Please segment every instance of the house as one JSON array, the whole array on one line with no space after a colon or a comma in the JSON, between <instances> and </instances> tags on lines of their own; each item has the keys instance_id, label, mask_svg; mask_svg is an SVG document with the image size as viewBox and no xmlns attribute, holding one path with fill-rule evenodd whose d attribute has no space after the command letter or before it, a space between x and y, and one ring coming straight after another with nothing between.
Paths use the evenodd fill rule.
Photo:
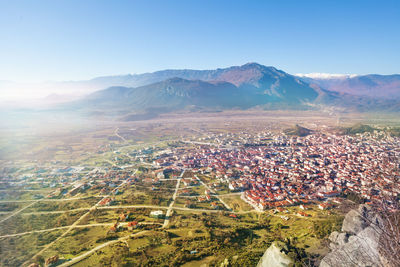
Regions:
<instances>
[{"instance_id":1,"label":"house","mask_svg":"<svg viewBox=\"0 0 400 267\"><path fill-rule=\"evenodd\" d=\"M240 219L239 218L236 214L229 214L229 217L236 219Z\"/></svg>"},{"instance_id":2,"label":"house","mask_svg":"<svg viewBox=\"0 0 400 267\"><path fill-rule=\"evenodd\" d=\"M128 229L128 230L132 230L137 228L138 226L138 222L136 221L131 221L130 223L129 221L127 225Z\"/></svg>"},{"instance_id":3,"label":"house","mask_svg":"<svg viewBox=\"0 0 400 267\"><path fill-rule=\"evenodd\" d=\"M155 211L151 211L150 213L150 217L157 218L157 219L159 218L163 218L164 216L163 211L159 210Z\"/></svg>"},{"instance_id":4,"label":"house","mask_svg":"<svg viewBox=\"0 0 400 267\"><path fill-rule=\"evenodd\" d=\"M108 206L111 205L112 201L112 199L110 198L105 198L103 199L99 202L100 207L101 206L106 206L104 205Z\"/></svg>"},{"instance_id":5,"label":"house","mask_svg":"<svg viewBox=\"0 0 400 267\"><path fill-rule=\"evenodd\" d=\"M215 202L211 202L211 207L214 209L219 209L219 207L217 203Z\"/></svg>"},{"instance_id":6,"label":"house","mask_svg":"<svg viewBox=\"0 0 400 267\"><path fill-rule=\"evenodd\" d=\"M297 214L300 216L305 217L309 217L310 215L302 211L299 211Z\"/></svg>"},{"instance_id":7,"label":"house","mask_svg":"<svg viewBox=\"0 0 400 267\"><path fill-rule=\"evenodd\" d=\"M118 226L118 222L117 222L112 226L110 227L109 232L109 233L113 233L117 232Z\"/></svg>"},{"instance_id":8,"label":"house","mask_svg":"<svg viewBox=\"0 0 400 267\"><path fill-rule=\"evenodd\" d=\"M330 209L332 206L331 204L327 203L320 203L318 207L319 209L324 210Z\"/></svg>"},{"instance_id":9,"label":"house","mask_svg":"<svg viewBox=\"0 0 400 267\"><path fill-rule=\"evenodd\" d=\"M207 202L207 200L205 196L202 196L198 197L198 202L203 203L203 202Z\"/></svg>"}]
</instances>

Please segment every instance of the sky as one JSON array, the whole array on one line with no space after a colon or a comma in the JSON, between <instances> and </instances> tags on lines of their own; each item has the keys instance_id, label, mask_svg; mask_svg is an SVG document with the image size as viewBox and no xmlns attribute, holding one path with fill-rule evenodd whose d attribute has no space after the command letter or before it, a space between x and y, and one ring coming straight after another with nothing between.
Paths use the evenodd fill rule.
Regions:
<instances>
[{"instance_id":1,"label":"sky","mask_svg":"<svg viewBox=\"0 0 400 267\"><path fill-rule=\"evenodd\" d=\"M400 73L400 1L338 0L334 1L282 0L271 1L207 0L148 0L144 1L60 0L18 1L0 0L0 80L6 80L23 82L83 80L100 76L133 73L141 73L173 68L210 69L254 62L279 68L289 73L348 73L365 74L372 73L387 74Z\"/></svg>"}]
</instances>

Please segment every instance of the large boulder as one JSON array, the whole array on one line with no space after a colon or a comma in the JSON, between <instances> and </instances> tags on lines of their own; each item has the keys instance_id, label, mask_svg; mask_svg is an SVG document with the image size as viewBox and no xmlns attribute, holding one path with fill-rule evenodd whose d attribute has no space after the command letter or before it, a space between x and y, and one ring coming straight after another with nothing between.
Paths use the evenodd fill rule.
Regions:
<instances>
[{"instance_id":1,"label":"large boulder","mask_svg":"<svg viewBox=\"0 0 400 267\"><path fill-rule=\"evenodd\" d=\"M380 234L372 227L367 227L357 235L350 236L347 242L343 245L339 246L333 251L326 256L325 256L320 265L320 267L351 267L356 266L365 267L369 266L373 267L382 266L382 265L378 251L378 243Z\"/></svg>"},{"instance_id":2,"label":"large boulder","mask_svg":"<svg viewBox=\"0 0 400 267\"><path fill-rule=\"evenodd\" d=\"M343 246L344 245L348 242L349 236L345 233L340 233L337 238L336 242L339 246Z\"/></svg>"},{"instance_id":3,"label":"large boulder","mask_svg":"<svg viewBox=\"0 0 400 267\"><path fill-rule=\"evenodd\" d=\"M342 228L343 233L333 232L329 238L331 242L330 247L333 250L325 256L321 262L320 267L354 267L358 266L365 267L369 266L374 267L382 266L382 259L379 253L379 239L381 234L380 225L382 225L380 217L373 213L368 206L362 205L356 210L351 210L345 217Z\"/></svg>"},{"instance_id":4,"label":"large boulder","mask_svg":"<svg viewBox=\"0 0 400 267\"><path fill-rule=\"evenodd\" d=\"M293 261L293 260L283 252L280 251L282 250L280 246L277 242L273 242L269 248L267 249L257 265L257 267L287 267L294 262Z\"/></svg>"},{"instance_id":5,"label":"large boulder","mask_svg":"<svg viewBox=\"0 0 400 267\"><path fill-rule=\"evenodd\" d=\"M342 227L342 232L344 232L352 234L357 234L362 230L368 226L373 218L373 216L371 212L369 207L365 205L360 205L358 209L351 210L351 211L347 213L343 222Z\"/></svg>"}]
</instances>

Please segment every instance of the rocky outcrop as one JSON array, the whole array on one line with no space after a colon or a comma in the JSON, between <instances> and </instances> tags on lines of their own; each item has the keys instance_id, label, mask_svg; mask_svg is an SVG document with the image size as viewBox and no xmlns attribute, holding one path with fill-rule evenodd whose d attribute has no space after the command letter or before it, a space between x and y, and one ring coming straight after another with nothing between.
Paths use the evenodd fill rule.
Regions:
<instances>
[{"instance_id":1,"label":"rocky outcrop","mask_svg":"<svg viewBox=\"0 0 400 267\"><path fill-rule=\"evenodd\" d=\"M365 205L360 205L358 209L352 210L346 214L342 227L342 232L332 232L329 238L331 242L330 247L332 251L325 256L321 262L320 267L329 267L338 266L345 267L366 266L383 266L378 250L379 240L381 233L381 227L382 223L379 217L371 211L369 207Z\"/></svg>"},{"instance_id":2,"label":"rocky outcrop","mask_svg":"<svg viewBox=\"0 0 400 267\"><path fill-rule=\"evenodd\" d=\"M357 234L362 230L364 229L372 222L373 218L373 214L368 206L364 205L360 205L358 209L356 210L352 210L347 213L343 222L342 229L342 231L351 234Z\"/></svg>"},{"instance_id":3,"label":"rocky outcrop","mask_svg":"<svg viewBox=\"0 0 400 267\"><path fill-rule=\"evenodd\" d=\"M265 252L264 254L257 265L257 267L286 267L293 263L293 260L283 252L281 246L276 242L275 242L271 244L271 245Z\"/></svg>"}]
</instances>

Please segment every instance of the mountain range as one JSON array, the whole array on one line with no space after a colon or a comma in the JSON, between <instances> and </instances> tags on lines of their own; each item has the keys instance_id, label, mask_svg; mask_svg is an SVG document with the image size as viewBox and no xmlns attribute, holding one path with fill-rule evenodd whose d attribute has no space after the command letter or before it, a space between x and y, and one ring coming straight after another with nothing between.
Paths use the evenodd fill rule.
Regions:
<instances>
[{"instance_id":1,"label":"mountain range","mask_svg":"<svg viewBox=\"0 0 400 267\"><path fill-rule=\"evenodd\" d=\"M248 63L241 66L235 66L210 70L164 70L151 73L100 77L87 81L54 83L46 84L49 88L54 87L66 89L71 88L68 92L81 91L83 95L78 99L61 105L78 110L85 110L105 112L115 112L119 114L156 113L187 109L195 110L202 109L212 110L257 108L266 109L318 109L326 107L344 110L371 111L400 111L400 75L303 75L292 75L270 66L266 66L255 63Z\"/></svg>"},{"instance_id":2,"label":"mountain range","mask_svg":"<svg viewBox=\"0 0 400 267\"><path fill-rule=\"evenodd\" d=\"M305 82L314 83L327 90L342 93L351 94L349 95L366 96L376 98L385 98L387 99L400 98L400 74L388 75L368 74L370 75L341 75L343 76L336 75L324 77L320 75L302 75L301 77Z\"/></svg>"},{"instance_id":3,"label":"mountain range","mask_svg":"<svg viewBox=\"0 0 400 267\"><path fill-rule=\"evenodd\" d=\"M122 112L141 112L170 111L184 109L188 107L208 109L244 109L251 108L274 109L317 109L323 107L327 107L345 110L370 111L400 111L400 75L335 76L322 78L292 75L273 67L265 66L255 63L248 63L244 65L212 70L166 70L143 74L105 77L96 78L91 82L112 84L117 85L95 92L75 103L79 106L84 106L90 108L118 110Z\"/></svg>"},{"instance_id":4,"label":"mountain range","mask_svg":"<svg viewBox=\"0 0 400 267\"><path fill-rule=\"evenodd\" d=\"M282 107L290 105L300 107L315 101L319 93L307 83L296 77L288 74L273 67L268 67L253 63L249 63L242 66L213 70L168 70L140 75L120 77L113 77L114 80L120 80L127 84L140 85L146 83L150 84L136 87L115 86L91 94L78 103L87 107L128 109L132 111L149 111L157 109L172 110L183 109L189 106L201 108L228 109L236 108L243 109L258 106Z\"/></svg>"}]
</instances>

